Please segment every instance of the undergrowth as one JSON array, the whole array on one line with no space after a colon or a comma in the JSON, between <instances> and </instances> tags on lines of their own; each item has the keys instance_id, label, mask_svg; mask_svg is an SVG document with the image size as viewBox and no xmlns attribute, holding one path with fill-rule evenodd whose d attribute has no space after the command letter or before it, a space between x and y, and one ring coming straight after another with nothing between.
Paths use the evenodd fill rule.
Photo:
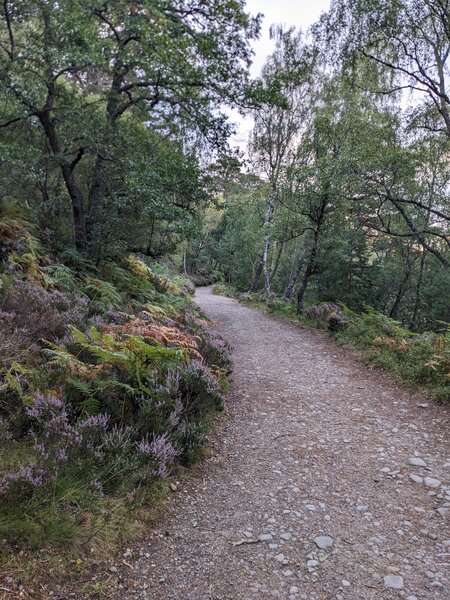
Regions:
<instances>
[{"instance_id":1,"label":"undergrowth","mask_svg":"<svg viewBox=\"0 0 450 600\"><path fill-rule=\"evenodd\" d=\"M401 380L415 386L422 386L439 402L450 402L450 329L448 323L442 323L441 332L426 332L418 334L402 327L400 323L369 307L362 313L357 313L344 306L331 303L322 303L309 305L301 317L296 315L295 304L279 298L273 298L267 304L261 295L237 292L224 284L219 284L213 287L214 293L233 297L244 303L279 317L295 320L307 325L327 330L339 343L362 350L362 356L367 363L385 369Z\"/></svg>"},{"instance_id":2,"label":"undergrowth","mask_svg":"<svg viewBox=\"0 0 450 600\"><path fill-rule=\"evenodd\" d=\"M167 479L200 457L215 412L221 409L230 366L229 349L221 338L209 330L209 324L192 302L193 286L186 278L168 276L159 265L149 265L139 256L128 256L119 264L111 262L95 265L71 250L53 261L45 253L27 222L17 217L2 221L0 232L0 341L2 348L0 363L0 433L2 440L0 456L0 519L1 559L6 571L25 581L34 578L39 570L54 574L81 568L98 555L104 556L136 531L152 514L168 487Z\"/></svg>"}]
</instances>

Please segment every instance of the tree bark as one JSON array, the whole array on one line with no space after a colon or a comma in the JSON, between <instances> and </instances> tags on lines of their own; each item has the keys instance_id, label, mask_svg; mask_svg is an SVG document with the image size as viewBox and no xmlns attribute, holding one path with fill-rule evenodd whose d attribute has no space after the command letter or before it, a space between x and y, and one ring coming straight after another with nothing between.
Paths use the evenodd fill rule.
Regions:
<instances>
[{"instance_id":1,"label":"tree bark","mask_svg":"<svg viewBox=\"0 0 450 600\"><path fill-rule=\"evenodd\" d=\"M262 273L263 265L263 258L262 253L259 258L254 271L254 275L252 284L249 290L250 292L254 293L258 290L260 278Z\"/></svg>"},{"instance_id":2,"label":"tree bark","mask_svg":"<svg viewBox=\"0 0 450 600\"><path fill-rule=\"evenodd\" d=\"M284 298L288 300L292 298L294 291L300 277L301 272L303 268L304 262L308 247L308 240L306 237L303 246L299 254L296 265L295 270L290 279L285 289L284 294Z\"/></svg>"},{"instance_id":3,"label":"tree bark","mask_svg":"<svg viewBox=\"0 0 450 600\"><path fill-rule=\"evenodd\" d=\"M420 265L419 276L417 282L415 297L414 307L411 322L411 328L414 332L417 328L417 323L420 307L422 284L426 255L425 249L422 249L422 253Z\"/></svg>"},{"instance_id":4,"label":"tree bark","mask_svg":"<svg viewBox=\"0 0 450 600\"><path fill-rule=\"evenodd\" d=\"M270 282L271 284L278 270L280 264L281 258L284 248L284 241L280 241L282 242L279 242L279 246L274 266L273 267L270 274Z\"/></svg>"},{"instance_id":5,"label":"tree bark","mask_svg":"<svg viewBox=\"0 0 450 600\"><path fill-rule=\"evenodd\" d=\"M316 262L318 253L319 236L319 232L317 229L314 233L314 237L313 244L306 269L302 279L300 287L297 294L297 314L299 315L303 314L304 310L304 298L307 287L311 276L314 272L316 266Z\"/></svg>"},{"instance_id":6,"label":"tree bark","mask_svg":"<svg viewBox=\"0 0 450 600\"><path fill-rule=\"evenodd\" d=\"M275 190L273 186L271 186L267 199L267 204L264 223L264 241L262 266L264 275L264 293L266 301L268 300L271 294L271 287L270 274L268 266L268 260L271 238L271 226L273 218L275 205Z\"/></svg>"},{"instance_id":7,"label":"tree bark","mask_svg":"<svg viewBox=\"0 0 450 600\"><path fill-rule=\"evenodd\" d=\"M37 114L38 118L43 128L53 153L59 159L62 175L71 201L74 229L74 240L76 248L81 251L85 250L87 245L86 224L83 195L74 175L73 164L69 164L62 155L61 145L55 128L50 116L49 111L45 109Z\"/></svg>"},{"instance_id":8,"label":"tree bark","mask_svg":"<svg viewBox=\"0 0 450 600\"><path fill-rule=\"evenodd\" d=\"M394 302L389 314L389 317L393 319L397 319L400 308L401 302L403 298L406 291L406 287L411 275L411 262L409 252L406 258L405 272L398 288Z\"/></svg>"}]
</instances>

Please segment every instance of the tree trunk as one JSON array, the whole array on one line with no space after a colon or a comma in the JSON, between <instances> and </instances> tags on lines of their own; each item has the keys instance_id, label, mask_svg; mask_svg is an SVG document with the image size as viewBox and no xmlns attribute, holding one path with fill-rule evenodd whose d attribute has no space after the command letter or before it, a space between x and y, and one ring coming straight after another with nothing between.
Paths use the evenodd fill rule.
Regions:
<instances>
[{"instance_id":1,"label":"tree trunk","mask_svg":"<svg viewBox=\"0 0 450 600\"><path fill-rule=\"evenodd\" d=\"M66 162L62 154L60 142L55 128L48 111L43 111L37 115L43 128L53 153L60 162L61 171L71 202L73 219L74 235L74 240L76 248L82 251L86 249L87 241L86 228L86 224L83 195L74 175L73 165Z\"/></svg>"},{"instance_id":2,"label":"tree trunk","mask_svg":"<svg viewBox=\"0 0 450 600\"><path fill-rule=\"evenodd\" d=\"M411 275L411 265L409 253L406 260L405 272L403 277L400 283L394 302L389 314L389 317L393 319L397 319L401 303L402 300L406 291L406 287Z\"/></svg>"},{"instance_id":3,"label":"tree trunk","mask_svg":"<svg viewBox=\"0 0 450 600\"><path fill-rule=\"evenodd\" d=\"M313 244L306 269L304 274L302 280L300 287L297 294L297 315L301 315L304 311L304 296L311 276L314 272L318 253L319 232L317 230L314 234L314 240Z\"/></svg>"},{"instance_id":4,"label":"tree trunk","mask_svg":"<svg viewBox=\"0 0 450 600\"><path fill-rule=\"evenodd\" d=\"M253 293L254 293L258 290L260 278L262 273L263 265L263 258L262 253L261 255L258 259L258 261L255 268L254 273L253 281L249 291Z\"/></svg>"},{"instance_id":5,"label":"tree trunk","mask_svg":"<svg viewBox=\"0 0 450 600\"><path fill-rule=\"evenodd\" d=\"M279 246L274 266L273 267L270 274L270 282L272 283L273 280L278 270L284 248L284 241L280 241L282 242L279 242Z\"/></svg>"},{"instance_id":6,"label":"tree trunk","mask_svg":"<svg viewBox=\"0 0 450 600\"><path fill-rule=\"evenodd\" d=\"M123 83L122 62L118 60L115 68L117 72L113 78L106 108L106 128L102 142L102 149L97 154L89 188L87 208L86 229L88 248L91 258L97 258L98 250L98 236L102 234L97 225L100 225L103 202L108 190L108 176L107 172L108 160L108 147L112 138L111 133L115 131L117 120L120 115L120 88Z\"/></svg>"},{"instance_id":7,"label":"tree trunk","mask_svg":"<svg viewBox=\"0 0 450 600\"><path fill-rule=\"evenodd\" d=\"M308 240L306 237L303 246L299 254L297 261L295 270L290 279L285 289L284 294L284 298L288 300L292 298L295 288L300 277L308 247Z\"/></svg>"},{"instance_id":8,"label":"tree trunk","mask_svg":"<svg viewBox=\"0 0 450 600\"><path fill-rule=\"evenodd\" d=\"M420 308L421 292L423 276L425 264L426 254L424 247L422 250L422 254L421 258L419 275L416 288L415 300L413 314L411 321L411 328L414 332L417 328L417 322Z\"/></svg>"},{"instance_id":9,"label":"tree trunk","mask_svg":"<svg viewBox=\"0 0 450 600\"><path fill-rule=\"evenodd\" d=\"M267 199L267 204L264 225L264 241L262 265L264 276L264 291L266 302L269 298L271 293L271 288L270 275L268 265L268 260L271 238L271 225L272 223L275 205L275 190L273 186L271 186Z\"/></svg>"}]
</instances>

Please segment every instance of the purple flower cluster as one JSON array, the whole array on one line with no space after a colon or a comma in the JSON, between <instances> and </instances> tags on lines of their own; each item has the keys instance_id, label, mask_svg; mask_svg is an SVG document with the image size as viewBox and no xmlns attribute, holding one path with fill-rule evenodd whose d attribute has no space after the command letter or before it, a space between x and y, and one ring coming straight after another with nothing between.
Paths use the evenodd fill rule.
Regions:
<instances>
[{"instance_id":1,"label":"purple flower cluster","mask_svg":"<svg viewBox=\"0 0 450 600\"><path fill-rule=\"evenodd\" d=\"M139 453L149 456L156 461L157 466L154 471L154 475L163 478L167 477L169 473L169 467L179 453L174 447L169 439L168 432L160 436L154 436L152 440L150 441L143 439L137 445L137 449Z\"/></svg>"},{"instance_id":2,"label":"purple flower cluster","mask_svg":"<svg viewBox=\"0 0 450 600\"><path fill-rule=\"evenodd\" d=\"M13 483L20 484L27 484L33 488L41 486L45 483L53 480L61 471L65 465L79 456L87 453L94 458L100 458L103 438L109 419L106 415L100 415L89 417L81 421L73 423L64 403L60 398L50 395L37 394L32 404L26 408L26 413L32 424L33 449L35 454L35 461L27 465L23 465L17 472L6 475L0 484L0 490L5 493Z\"/></svg>"},{"instance_id":3,"label":"purple flower cluster","mask_svg":"<svg viewBox=\"0 0 450 600\"><path fill-rule=\"evenodd\" d=\"M183 370L183 376L187 381L201 383L208 395L217 395L221 393L220 386L217 378L213 376L210 370L201 362L197 360L193 360Z\"/></svg>"},{"instance_id":4,"label":"purple flower cluster","mask_svg":"<svg viewBox=\"0 0 450 600\"><path fill-rule=\"evenodd\" d=\"M54 341L64 336L67 331L67 325L71 324L81 327L86 319L89 301L85 297L61 292L56 290L48 291L32 280L16 280L2 295L0 301L0 312L5 317L0 320L2 331L16 335L16 344L23 345L37 342L42 339Z\"/></svg>"}]
</instances>

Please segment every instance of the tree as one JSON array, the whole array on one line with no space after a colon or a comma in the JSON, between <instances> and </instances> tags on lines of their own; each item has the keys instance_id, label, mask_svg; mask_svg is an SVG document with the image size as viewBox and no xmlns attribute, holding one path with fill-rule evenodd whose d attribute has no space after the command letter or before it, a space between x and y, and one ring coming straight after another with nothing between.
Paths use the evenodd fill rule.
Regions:
<instances>
[{"instance_id":1,"label":"tree","mask_svg":"<svg viewBox=\"0 0 450 600\"><path fill-rule=\"evenodd\" d=\"M114 193L110 185L115 149L120 146L121 124L128 112L167 135L180 135L186 126L201 133L214 143L222 143L229 129L224 116L217 109L224 101L234 105L244 105L250 88L247 69L251 58L249 41L258 35L260 18L253 18L244 13L242 0L220 0L210 3L193 0L145 0L139 4L126 0L109 0L93 3L82 0L51 2L32 0L26 3L4 0L0 33L1 69L1 96L7 107L1 124L2 128L20 126L25 120L41 128L52 156L60 171L72 207L75 245L82 250L88 250L93 257L98 254L97 240L101 237L103 209Z\"/></svg>"},{"instance_id":2,"label":"tree","mask_svg":"<svg viewBox=\"0 0 450 600\"><path fill-rule=\"evenodd\" d=\"M364 82L366 86L381 95L391 95L406 89L412 90L414 104L419 97L423 102L415 107L413 112L416 125L434 132L443 132L450 137L450 93L448 89L450 45L450 3L446 0L334 0L330 10L315 27L316 36L322 43L326 40L333 49L335 59L340 58L339 66L351 64L360 57L367 59L376 67L376 78Z\"/></svg>"},{"instance_id":3,"label":"tree","mask_svg":"<svg viewBox=\"0 0 450 600\"><path fill-rule=\"evenodd\" d=\"M268 183L268 190L264 221L263 247L260 258L257 264L251 289L255 292L262 271L264 275L264 286L266 300L271 296L271 276L268 264L271 241L271 233L278 187L286 169L293 159L296 139L304 126L310 105L304 101L309 88L313 62L313 57L303 45L301 35L292 29L284 31L280 28L275 31L277 38L277 47L263 69L262 78L265 87L279 89L283 97L281 103L273 102L260 108L255 116L255 123L251 139L251 154L253 165L257 172L263 175Z\"/></svg>"}]
</instances>

